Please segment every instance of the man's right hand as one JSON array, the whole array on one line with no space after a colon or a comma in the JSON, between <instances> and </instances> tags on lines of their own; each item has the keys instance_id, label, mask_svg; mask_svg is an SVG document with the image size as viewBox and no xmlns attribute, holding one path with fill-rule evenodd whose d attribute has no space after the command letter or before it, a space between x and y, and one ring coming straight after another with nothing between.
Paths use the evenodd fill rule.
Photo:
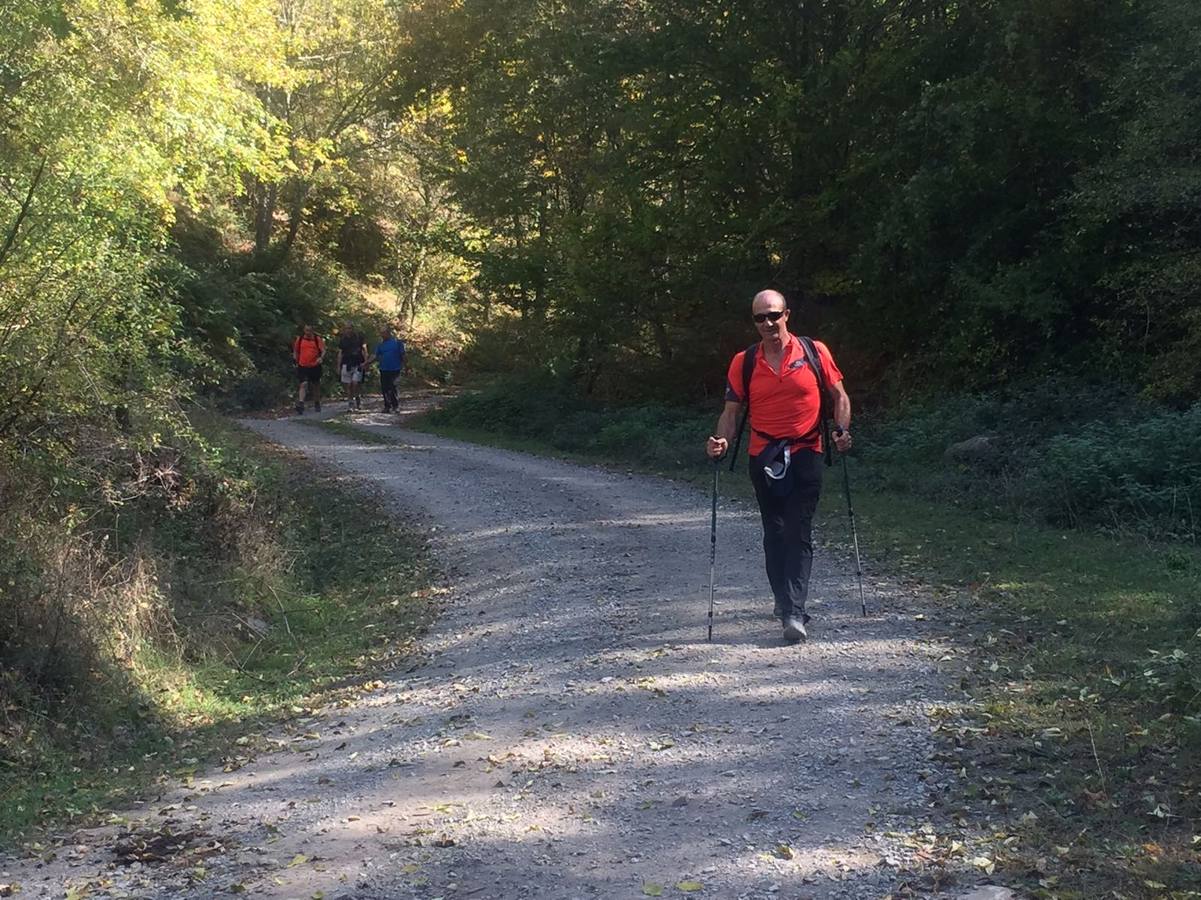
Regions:
<instances>
[{"instance_id":1,"label":"man's right hand","mask_svg":"<svg viewBox=\"0 0 1201 900\"><path fill-rule=\"evenodd\" d=\"M722 458L726 453L728 449L728 441L726 438L711 436L707 439L706 451L708 456L712 459L716 460Z\"/></svg>"}]
</instances>

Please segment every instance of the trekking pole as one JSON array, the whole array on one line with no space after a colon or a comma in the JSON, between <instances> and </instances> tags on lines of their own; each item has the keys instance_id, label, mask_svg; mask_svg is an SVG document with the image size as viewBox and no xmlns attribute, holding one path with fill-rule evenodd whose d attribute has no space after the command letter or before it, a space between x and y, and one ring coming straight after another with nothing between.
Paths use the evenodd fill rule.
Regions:
<instances>
[{"instance_id":1,"label":"trekking pole","mask_svg":"<svg viewBox=\"0 0 1201 900\"><path fill-rule=\"evenodd\" d=\"M711 552L708 624L708 641L712 642L714 610L715 573L718 483L718 478L721 465L720 459L714 459L713 464L713 480L711 518Z\"/></svg>"},{"instance_id":2,"label":"trekking pole","mask_svg":"<svg viewBox=\"0 0 1201 900\"><path fill-rule=\"evenodd\" d=\"M844 491L846 498L855 554L856 568L859 594L861 602L861 612L863 617L867 616L866 604L863 586L862 571L858 538L850 491L849 478L849 473L846 453L841 453L844 481ZM835 430L838 435L842 435L842 429L839 428Z\"/></svg>"}]
</instances>

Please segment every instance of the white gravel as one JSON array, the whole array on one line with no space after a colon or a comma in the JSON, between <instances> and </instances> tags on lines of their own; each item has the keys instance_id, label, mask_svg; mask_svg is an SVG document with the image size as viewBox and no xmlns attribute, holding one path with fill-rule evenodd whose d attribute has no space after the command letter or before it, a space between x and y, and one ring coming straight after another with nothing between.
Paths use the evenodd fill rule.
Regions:
<instances>
[{"instance_id":1,"label":"white gravel","mask_svg":"<svg viewBox=\"0 0 1201 900\"><path fill-rule=\"evenodd\" d=\"M426 529L448 580L443 612L423 645L424 662L344 704L315 711L245 750L249 762L234 772L211 771L127 812L132 821L199 833L220 843L202 862L114 865L116 826L79 832L51 863L0 858L0 882L19 882L23 897L62 897L69 886L91 885L91 897L210 897L235 892L279 898L638 898L662 885L665 898L687 895L736 898L884 897L901 881L939 780L926 712L946 699L935 636L922 634L913 593L869 575L869 619L860 619L852 565L826 545L819 547L813 578L810 641L784 646L764 574L757 513L748 505L723 499L719 512L717 614L713 643L705 642L709 563L709 496L666 480L562 463L402 430L384 415L364 412L352 421L400 443L384 446L328 432L292 418L248 422L265 436L344 472L379 496L371 514L391 508L399 521Z\"/></svg>"}]
</instances>

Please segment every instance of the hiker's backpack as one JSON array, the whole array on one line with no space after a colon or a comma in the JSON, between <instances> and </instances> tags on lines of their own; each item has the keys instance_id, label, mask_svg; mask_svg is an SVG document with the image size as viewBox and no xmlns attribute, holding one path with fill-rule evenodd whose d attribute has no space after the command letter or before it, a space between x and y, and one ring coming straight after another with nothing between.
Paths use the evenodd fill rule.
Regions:
<instances>
[{"instance_id":1,"label":"hiker's backpack","mask_svg":"<svg viewBox=\"0 0 1201 900\"><path fill-rule=\"evenodd\" d=\"M815 430L820 431L826 466L831 466L833 461L830 433L830 421L833 415L832 401L828 393L823 369L818 351L810 337L797 335L807 363L815 374L819 395L819 415ZM755 365L760 348L760 342L756 342L748 347L744 354L742 373L743 398L744 408L737 430L734 452L731 456L730 471L735 466L744 428L749 418L751 401L750 386Z\"/></svg>"}]
</instances>

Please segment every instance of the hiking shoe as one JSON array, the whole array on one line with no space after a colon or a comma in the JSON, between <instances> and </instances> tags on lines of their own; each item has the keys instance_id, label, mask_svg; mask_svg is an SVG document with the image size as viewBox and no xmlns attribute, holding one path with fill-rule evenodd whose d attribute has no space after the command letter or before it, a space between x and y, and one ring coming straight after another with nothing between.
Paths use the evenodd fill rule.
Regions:
<instances>
[{"instance_id":1,"label":"hiking shoe","mask_svg":"<svg viewBox=\"0 0 1201 900\"><path fill-rule=\"evenodd\" d=\"M298 415L303 415L305 406L303 402L297 402L295 406L295 410Z\"/></svg>"},{"instance_id":2,"label":"hiking shoe","mask_svg":"<svg viewBox=\"0 0 1201 900\"><path fill-rule=\"evenodd\" d=\"M783 633L784 639L790 643L795 643L803 639L807 638L807 632L801 619L791 616L783 620Z\"/></svg>"}]
</instances>

